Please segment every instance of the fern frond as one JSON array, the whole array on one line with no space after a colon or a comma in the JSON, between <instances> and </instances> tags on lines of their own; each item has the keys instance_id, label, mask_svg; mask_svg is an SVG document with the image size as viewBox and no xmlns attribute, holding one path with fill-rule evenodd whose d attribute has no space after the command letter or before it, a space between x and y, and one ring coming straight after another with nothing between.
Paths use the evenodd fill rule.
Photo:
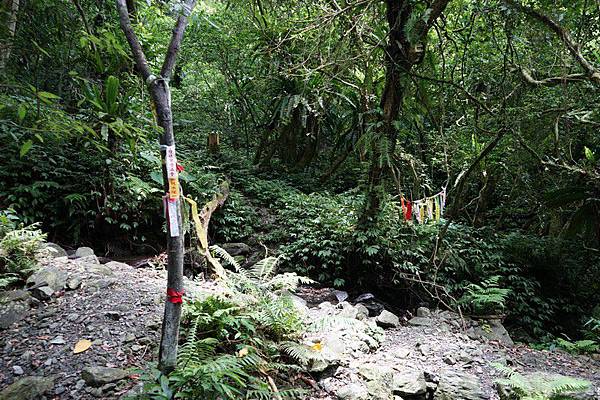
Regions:
<instances>
[{"instance_id":1,"label":"fern frond","mask_svg":"<svg viewBox=\"0 0 600 400\"><path fill-rule=\"evenodd\" d=\"M239 264L227 251L220 247L216 245L212 245L214 246L210 246L210 250L212 251L226 263L226 264L232 266L238 273L241 269L241 266Z\"/></svg>"}]
</instances>

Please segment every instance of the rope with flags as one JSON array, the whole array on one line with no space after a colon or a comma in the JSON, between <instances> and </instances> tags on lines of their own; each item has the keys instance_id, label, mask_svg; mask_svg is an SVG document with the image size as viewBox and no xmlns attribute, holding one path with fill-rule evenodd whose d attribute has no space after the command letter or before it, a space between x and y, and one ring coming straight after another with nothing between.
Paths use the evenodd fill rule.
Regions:
<instances>
[{"instance_id":1,"label":"rope with flags","mask_svg":"<svg viewBox=\"0 0 600 400\"><path fill-rule=\"evenodd\" d=\"M422 198L422 199L411 201L401 196L401 206L404 217L407 222L413 220L413 218L420 224L424 224L432 221L438 223L443 215L446 203L446 188L444 187L440 192L432 196Z\"/></svg>"}]
</instances>

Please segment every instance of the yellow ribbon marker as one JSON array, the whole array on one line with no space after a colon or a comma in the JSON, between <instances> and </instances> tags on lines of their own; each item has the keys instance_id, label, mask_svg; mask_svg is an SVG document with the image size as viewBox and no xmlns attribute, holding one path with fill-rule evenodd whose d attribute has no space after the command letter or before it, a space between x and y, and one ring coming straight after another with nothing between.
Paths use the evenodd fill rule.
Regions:
<instances>
[{"instance_id":1,"label":"yellow ribbon marker","mask_svg":"<svg viewBox=\"0 0 600 400\"><path fill-rule=\"evenodd\" d=\"M218 260L213 257L210 252L207 237L207 233L201 220L198 211L198 207L196 202L190 198L184 196L184 199L190 204L192 217L200 245L198 251L199 249L200 254L204 255L210 264L212 265L217 276L223 279L226 279L226 274L225 270Z\"/></svg>"}]
</instances>

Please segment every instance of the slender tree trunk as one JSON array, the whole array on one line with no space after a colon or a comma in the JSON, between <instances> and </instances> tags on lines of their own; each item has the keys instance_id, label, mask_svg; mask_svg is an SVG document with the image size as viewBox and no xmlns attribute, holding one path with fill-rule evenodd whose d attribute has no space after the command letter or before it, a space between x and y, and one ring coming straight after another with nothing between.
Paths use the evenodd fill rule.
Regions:
<instances>
[{"instance_id":1,"label":"slender tree trunk","mask_svg":"<svg viewBox=\"0 0 600 400\"><path fill-rule=\"evenodd\" d=\"M187 0L184 5L184 14L178 17L159 77L152 74L141 45L131 25L130 11L125 0L116 0L122 29L131 48L139 72L148 85L151 96L156 112L158 125L162 130L159 138L163 172L164 189L167 194L175 192L176 198L167 199L175 206L168 209L175 213L173 220L167 219L167 246L168 258L167 299L165 306L159 355L159 369L164 373L168 373L175 369L177 364L177 352L182 302L183 286L183 270L184 240L181 207L181 201L179 197L179 183L178 178L171 178L170 182L166 164L168 146L174 152L175 139L173 129L170 88L168 82L175 65L175 61L188 21L188 17L196 4L196 0ZM178 224L178 233L171 232L172 222Z\"/></svg>"},{"instance_id":2,"label":"slender tree trunk","mask_svg":"<svg viewBox=\"0 0 600 400\"><path fill-rule=\"evenodd\" d=\"M0 72L4 71L10 57L13 45L14 38L16 30L20 0L4 0L4 6L8 14L6 23L7 29L7 33L6 42L2 44L2 48L0 52Z\"/></svg>"}]
</instances>

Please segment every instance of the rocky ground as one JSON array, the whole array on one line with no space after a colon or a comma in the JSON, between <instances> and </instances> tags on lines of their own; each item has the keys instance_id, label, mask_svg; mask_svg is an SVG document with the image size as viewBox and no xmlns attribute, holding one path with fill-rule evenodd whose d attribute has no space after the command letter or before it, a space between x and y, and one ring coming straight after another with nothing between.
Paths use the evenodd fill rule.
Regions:
<instances>
[{"instance_id":1,"label":"rocky ground","mask_svg":"<svg viewBox=\"0 0 600 400\"><path fill-rule=\"evenodd\" d=\"M0 293L0 400L36 399L119 399L139 385L139 370L155 362L165 290L165 273L151 268L136 268L113 261L102 264L90 249L82 248L69 258L58 246L43 262L41 270L30 278L27 290ZM535 351L523 346L515 346L499 321L473 322L449 312L434 312L421 308L414 317L408 314L399 317L389 312L370 295L351 300L344 291L304 289L294 300L312 326L305 338L306 344L318 347L310 364L315 389L311 399L345 399L352 400L401 399L474 400L499 398L498 390L493 386L500 373L490 364L494 362L513 367L526 377L533 373L546 378L552 373L588 379L595 386L581 399L600 399L600 362L585 356L572 356L562 352ZM220 290L214 283L186 281L186 291L192 297Z\"/></svg>"}]
</instances>

